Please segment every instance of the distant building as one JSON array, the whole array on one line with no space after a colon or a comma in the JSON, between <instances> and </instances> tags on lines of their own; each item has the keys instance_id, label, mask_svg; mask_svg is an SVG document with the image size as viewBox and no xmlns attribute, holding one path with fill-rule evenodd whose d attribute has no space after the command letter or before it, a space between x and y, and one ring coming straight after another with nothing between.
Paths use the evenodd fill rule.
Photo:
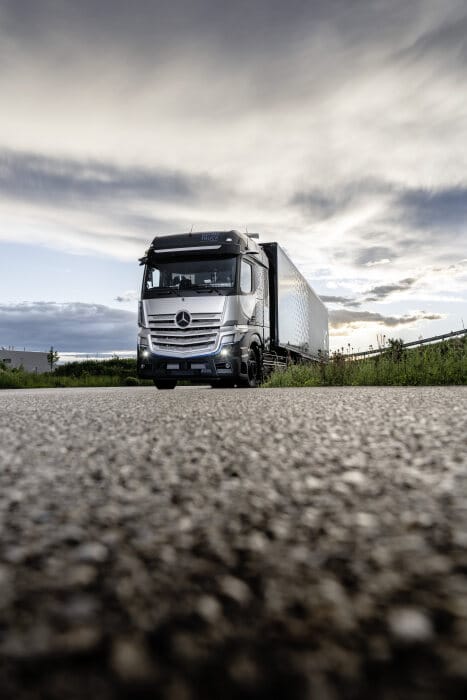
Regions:
<instances>
[{"instance_id":1,"label":"distant building","mask_svg":"<svg viewBox=\"0 0 467 700\"><path fill-rule=\"evenodd\" d=\"M41 373L50 371L50 365L47 359L47 352L37 352L29 351L9 350L0 347L0 362L4 362L7 367L16 368L23 367L25 371Z\"/></svg>"}]
</instances>

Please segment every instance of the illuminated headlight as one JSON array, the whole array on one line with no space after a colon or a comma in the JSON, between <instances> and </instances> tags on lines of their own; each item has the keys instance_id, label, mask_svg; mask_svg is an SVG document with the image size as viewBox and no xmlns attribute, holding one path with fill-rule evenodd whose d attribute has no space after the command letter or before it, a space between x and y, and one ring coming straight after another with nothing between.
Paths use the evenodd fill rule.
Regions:
<instances>
[{"instance_id":1,"label":"illuminated headlight","mask_svg":"<svg viewBox=\"0 0 467 700\"><path fill-rule=\"evenodd\" d=\"M220 354L224 357L229 355L230 353L230 348L226 347L223 347Z\"/></svg>"},{"instance_id":2,"label":"illuminated headlight","mask_svg":"<svg viewBox=\"0 0 467 700\"><path fill-rule=\"evenodd\" d=\"M141 353L142 357L146 358L149 357L149 351L147 349L143 349Z\"/></svg>"}]
</instances>

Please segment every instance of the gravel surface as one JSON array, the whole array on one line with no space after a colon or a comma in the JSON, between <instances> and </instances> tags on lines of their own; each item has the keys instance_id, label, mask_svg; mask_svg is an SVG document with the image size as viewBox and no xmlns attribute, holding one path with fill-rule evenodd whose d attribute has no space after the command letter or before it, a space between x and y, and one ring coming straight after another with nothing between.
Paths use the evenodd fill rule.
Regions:
<instances>
[{"instance_id":1,"label":"gravel surface","mask_svg":"<svg viewBox=\"0 0 467 700\"><path fill-rule=\"evenodd\" d=\"M0 392L0 695L7 700L149 698L184 700L275 698L333 700L337 698L431 699L467 697L467 389L461 387L232 390L181 388L169 393L139 387L120 389L61 389Z\"/></svg>"}]
</instances>

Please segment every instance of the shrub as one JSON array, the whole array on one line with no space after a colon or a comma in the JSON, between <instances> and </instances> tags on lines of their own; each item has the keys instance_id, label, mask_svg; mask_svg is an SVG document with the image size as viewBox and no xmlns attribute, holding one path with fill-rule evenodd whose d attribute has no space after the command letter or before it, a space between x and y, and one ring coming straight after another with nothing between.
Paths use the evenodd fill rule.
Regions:
<instances>
[{"instance_id":1,"label":"shrub","mask_svg":"<svg viewBox=\"0 0 467 700\"><path fill-rule=\"evenodd\" d=\"M136 369L136 359L131 358L127 359L115 358L104 360L84 360L67 363L56 367L54 373L59 376L77 377L88 376L117 375L123 377L130 376L134 376Z\"/></svg>"},{"instance_id":2,"label":"shrub","mask_svg":"<svg viewBox=\"0 0 467 700\"><path fill-rule=\"evenodd\" d=\"M139 379L133 376L129 376L124 379L123 385L128 386L139 386L140 384Z\"/></svg>"},{"instance_id":3,"label":"shrub","mask_svg":"<svg viewBox=\"0 0 467 700\"><path fill-rule=\"evenodd\" d=\"M467 336L432 345L423 346L413 349L406 349L400 340L388 340L388 347L378 356L354 359L338 352L331 356L329 362L310 363L289 366L287 369L274 372L263 385L267 387L293 386L392 385L406 386L413 385L430 385L467 384Z\"/></svg>"}]
</instances>

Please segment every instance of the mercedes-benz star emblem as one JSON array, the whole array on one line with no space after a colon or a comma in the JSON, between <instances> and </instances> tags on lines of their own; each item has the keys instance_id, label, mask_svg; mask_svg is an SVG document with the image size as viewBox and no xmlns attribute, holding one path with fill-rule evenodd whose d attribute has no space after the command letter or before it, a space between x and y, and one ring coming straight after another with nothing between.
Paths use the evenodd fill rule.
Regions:
<instances>
[{"instance_id":1,"label":"mercedes-benz star emblem","mask_svg":"<svg viewBox=\"0 0 467 700\"><path fill-rule=\"evenodd\" d=\"M175 321L177 325L181 328L185 328L190 324L191 320L191 316L189 312L184 310L182 310L177 313L175 317Z\"/></svg>"}]
</instances>

